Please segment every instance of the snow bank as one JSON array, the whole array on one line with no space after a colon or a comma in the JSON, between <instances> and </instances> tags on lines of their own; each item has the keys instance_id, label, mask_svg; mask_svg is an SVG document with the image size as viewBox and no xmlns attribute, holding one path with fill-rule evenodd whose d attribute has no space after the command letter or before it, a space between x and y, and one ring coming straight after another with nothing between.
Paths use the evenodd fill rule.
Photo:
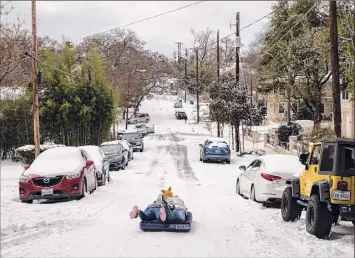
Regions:
<instances>
[{"instance_id":1,"label":"snow bank","mask_svg":"<svg viewBox=\"0 0 355 258\"><path fill-rule=\"evenodd\" d=\"M46 151L40 154L34 161L31 165L29 169L25 170L24 175L36 174L41 176L62 175L74 175L78 173L85 164L85 161L82 156L79 148L75 147L62 147L60 148L53 148Z\"/></svg>"},{"instance_id":2,"label":"snow bank","mask_svg":"<svg viewBox=\"0 0 355 258\"><path fill-rule=\"evenodd\" d=\"M272 154L268 155L265 155L260 158L265 162L265 169L269 172L273 172L286 173L291 175L294 174L299 173L304 169L304 165L303 165L299 162L299 158L297 156L280 154Z\"/></svg>"}]
</instances>

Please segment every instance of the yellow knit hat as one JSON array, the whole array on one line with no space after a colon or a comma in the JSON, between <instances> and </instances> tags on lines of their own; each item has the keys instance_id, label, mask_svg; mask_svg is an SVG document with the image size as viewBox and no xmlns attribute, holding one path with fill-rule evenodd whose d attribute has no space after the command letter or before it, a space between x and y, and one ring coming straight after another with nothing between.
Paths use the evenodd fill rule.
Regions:
<instances>
[{"instance_id":1,"label":"yellow knit hat","mask_svg":"<svg viewBox=\"0 0 355 258\"><path fill-rule=\"evenodd\" d=\"M170 187L166 190L162 190L160 191L164 194L163 195L164 198L173 197L173 194L171 190L171 187Z\"/></svg>"}]
</instances>

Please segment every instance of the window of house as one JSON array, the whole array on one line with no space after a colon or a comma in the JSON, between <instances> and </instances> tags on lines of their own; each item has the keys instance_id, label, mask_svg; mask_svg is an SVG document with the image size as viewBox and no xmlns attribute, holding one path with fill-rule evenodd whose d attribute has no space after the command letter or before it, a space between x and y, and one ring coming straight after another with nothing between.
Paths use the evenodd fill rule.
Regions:
<instances>
[{"instance_id":1,"label":"window of house","mask_svg":"<svg viewBox=\"0 0 355 258\"><path fill-rule=\"evenodd\" d=\"M320 106L320 113L322 113L323 114L325 110L325 106L324 103L321 103Z\"/></svg>"},{"instance_id":2,"label":"window of house","mask_svg":"<svg viewBox=\"0 0 355 258\"><path fill-rule=\"evenodd\" d=\"M279 104L279 113L284 113L284 109L283 104Z\"/></svg>"},{"instance_id":3,"label":"window of house","mask_svg":"<svg viewBox=\"0 0 355 258\"><path fill-rule=\"evenodd\" d=\"M342 99L348 100L349 98L349 93L344 90L342 92Z\"/></svg>"}]
</instances>

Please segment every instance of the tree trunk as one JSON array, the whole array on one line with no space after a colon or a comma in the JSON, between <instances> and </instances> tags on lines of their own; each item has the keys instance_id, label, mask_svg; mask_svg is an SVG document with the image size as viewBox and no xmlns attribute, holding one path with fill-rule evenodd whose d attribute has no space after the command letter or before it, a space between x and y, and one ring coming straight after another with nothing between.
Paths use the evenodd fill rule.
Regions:
<instances>
[{"instance_id":1,"label":"tree trunk","mask_svg":"<svg viewBox=\"0 0 355 258\"><path fill-rule=\"evenodd\" d=\"M290 125L291 121L291 93L289 88L287 88L286 99L287 99L286 106L286 113L287 111L286 117L287 121L287 125Z\"/></svg>"},{"instance_id":2,"label":"tree trunk","mask_svg":"<svg viewBox=\"0 0 355 258\"><path fill-rule=\"evenodd\" d=\"M220 123L221 122L217 121L217 137L220 137Z\"/></svg>"},{"instance_id":3,"label":"tree trunk","mask_svg":"<svg viewBox=\"0 0 355 258\"><path fill-rule=\"evenodd\" d=\"M240 136L239 132L240 122L238 122L235 126L235 140L236 152L239 152L240 150Z\"/></svg>"}]
</instances>

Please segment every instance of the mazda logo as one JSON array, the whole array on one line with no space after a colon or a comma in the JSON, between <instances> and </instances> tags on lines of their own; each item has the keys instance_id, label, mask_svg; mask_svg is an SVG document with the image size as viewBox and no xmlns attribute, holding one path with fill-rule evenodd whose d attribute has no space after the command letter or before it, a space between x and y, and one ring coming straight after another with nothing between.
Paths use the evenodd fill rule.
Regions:
<instances>
[{"instance_id":1,"label":"mazda logo","mask_svg":"<svg viewBox=\"0 0 355 258\"><path fill-rule=\"evenodd\" d=\"M50 180L49 178L45 178L44 177L43 182L47 184L48 182L49 184Z\"/></svg>"}]
</instances>

